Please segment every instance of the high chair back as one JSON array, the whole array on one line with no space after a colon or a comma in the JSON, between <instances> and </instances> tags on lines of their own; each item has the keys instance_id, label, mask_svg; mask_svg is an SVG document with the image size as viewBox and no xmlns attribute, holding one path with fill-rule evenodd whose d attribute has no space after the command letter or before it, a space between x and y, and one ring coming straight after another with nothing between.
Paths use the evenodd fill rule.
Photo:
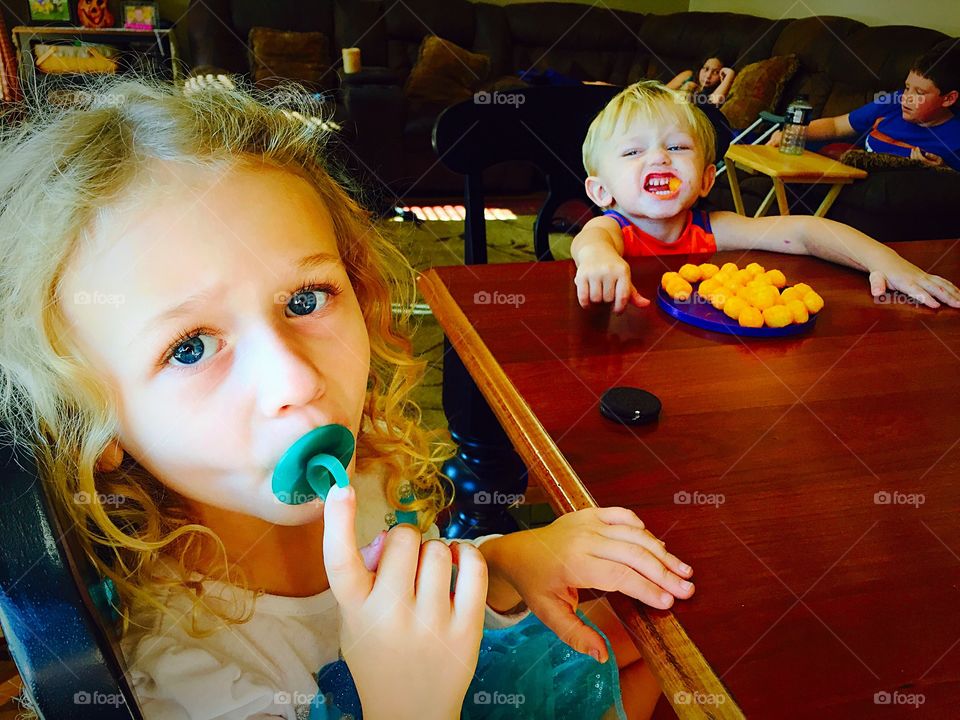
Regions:
<instances>
[{"instance_id":1,"label":"high chair back","mask_svg":"<svg viewBox=\"0 0 960 720\"><path fill-rule=\"evenodd\" d=\"M104 599L104 586L76 542L75 529L57 516L41 482L33 454L6 441L8 436L0 434L4 441L0 448L0 526L2 533L0 556L0 624L29 699L42 718L140 719L142 715L127 678L115 627Z\"/></svg>"},{"instance_id":2,"label":"high chair back","mask_svg":"<svg viewBox=\"0 0 960 720\"><path fill-rule=\"evenodd\" d=\"M433 129L433 146L440 162L453 171L465 175L465 264L487 263L482 171L497 164L510 161L532 162L545 176L548 193L534 224L534 247L537 260L550 260L549 227L555 211L566 201L580 198L590 204L584 189L586 174L582 162L581 147L592 119L622 88L605 85L577 85L532 87L500 92L479 92L471 99L449 107L439 115Z\"/></svg>"}]
</instances>

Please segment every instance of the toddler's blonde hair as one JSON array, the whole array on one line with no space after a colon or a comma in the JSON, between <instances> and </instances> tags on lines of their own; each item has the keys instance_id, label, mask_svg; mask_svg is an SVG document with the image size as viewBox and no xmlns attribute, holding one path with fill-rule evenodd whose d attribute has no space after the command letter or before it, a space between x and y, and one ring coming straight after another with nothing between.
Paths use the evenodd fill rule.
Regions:
<instances>
[{"instance_id":1,"label":"toddler's blonde hair","mask_svg":"<svg viewBox=\"0 0 960 720\"><path fill-rule=\"evenodd\" d=\"M262 95L216 84L187 95L172 84L145 78L108 78L73 95L70 106L37 106L23 123L4 129L0 152L0 412L13 442L26 444L36 455L44 483L100 573L115 583L126 630L131 606L141 601L160 609L158 586L200 588L189 580L190 561L210 541L223 559L214 578L244 584L227 566L223 545L211 530L194 522L184 501L128 456L115 472L98 472L95 463L118 431L117 402L105 380L79 353L56 297L66 267L83 242L99 211L135 191L151 163L161 160L214 169L235 162L263 163L291 171L311 182L332 216L338 248L361 307L371 346L371 367L357 452L359 469L376 462L386 468L386 496L396 509L417 510L422 531L452 499L448 480L439 473L438 462L452 455L447 433L428 433L420 425L420 411L408 396L422 375L424 363L413 359L408 327L415 294L413 270L402 254L377 231L371 218L332 176L328 132L318 123L303 120L318 110L301 88L290 86ZM201 634L199 609L205 608L222 621L242 622L253 612L224 613L197 593L191 631ZM181 576L173 580L160 566L161 557L175 557ZM414 503L401 504L403 495L415 495Z\"/></svg>"},{"instance_id":2,"label":"toddler's blonde hair","mask_svg":"<svg viewBox=\"0 0 960 720\"><path fill-rule=\"evenodd\" d=\"M582 149L583 163L588 175L596 175L599 170L599 159L603 148L610 139L623 133L637 121L660 126L670 123L678 123L692 134L698 150L702 153L705 167L715 161L716 141L715 130L706 115L688 100L684 94L668 88L658 81L642 81L629 86L612 98L591 122Z\"/></svg>"}]
</instances>

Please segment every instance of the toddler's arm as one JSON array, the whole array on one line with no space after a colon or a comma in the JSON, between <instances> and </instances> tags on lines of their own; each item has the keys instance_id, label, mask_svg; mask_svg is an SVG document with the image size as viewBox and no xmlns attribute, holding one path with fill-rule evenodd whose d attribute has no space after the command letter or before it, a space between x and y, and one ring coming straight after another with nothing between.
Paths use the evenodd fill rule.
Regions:
<instances>
[{"instance_id":1,"label":"toddler's arm","mask_svg":"<svg viewBox=\"0 0 960 720\"><path fill-rule=\"evenodd\" d=\"M577 267L575 282L580 305L586 309L591 303L614 302L614 313L622 313L628 304L646 308L650 301L642 296L632 284L629 264L623 259L624 245L619 226L615 220L607 216L601 216L589 220L575 238L571 246L571 255Z\"/></svg>"},{"instance_id":2,"label":"toddler's arm","mask_svg":"<svg viewBox=\"0 0 960 720\"><path fill-rule=\"evenodd\" d=\"M792 216L749 218L730 212L713 212L710 217L718 250L751 249L796 254L806 254L868 272L872 295L879 296L889 290L902 292L932 308L939 307L941 302L960 309L960 290L950 281L938 276L929 274L900 256L892 249L849 226L829 219L810 216Z\"/></svg>"}]
</instances>

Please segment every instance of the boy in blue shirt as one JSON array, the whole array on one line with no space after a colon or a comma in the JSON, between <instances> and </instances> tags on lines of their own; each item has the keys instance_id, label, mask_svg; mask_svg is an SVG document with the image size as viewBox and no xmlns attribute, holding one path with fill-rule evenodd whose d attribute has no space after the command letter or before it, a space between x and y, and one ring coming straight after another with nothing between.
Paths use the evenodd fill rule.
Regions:
<instances>
[{"instance_id":1,"label":"boy in blue shirt","mask_svg":"<svg viewBox=\"0 0 960 720\"><path fill-rule=\"evenodd\" d=\"M904 90L880 96L874 101L844 115L813 120L808 126L807 137L809 141L828 141L851 137L863 137L866 150L912 158L933 166L946 165L960 172L960 120L954 113L960 93L960 49L954 40L939 44L918 58L907 76ZM777 131L767 144L779 146L781 133Z\"/></svg>"}]
</instances>

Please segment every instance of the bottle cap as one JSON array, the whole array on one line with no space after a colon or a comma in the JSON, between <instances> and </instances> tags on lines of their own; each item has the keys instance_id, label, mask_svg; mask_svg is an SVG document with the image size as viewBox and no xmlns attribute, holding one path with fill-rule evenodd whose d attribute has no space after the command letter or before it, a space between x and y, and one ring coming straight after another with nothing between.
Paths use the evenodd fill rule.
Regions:
<instances>
[{"instance_id":1,"label":"bottle cap","mask_svg":"<svg viewBox=\"0 0 960 720\"><path fill-rule=\"evenodd\" d=\"M601 414L608 419L626 425L638 425L657 421L662 407L661 401L650 392L634 387L621 386L608 389L601 397L599 409Z\"/></svg>"},{"instance_id":2,"label":"bottle cap","mask_svg":"<svg viewBox=\"0 0 960 720\"><path fill-rule=\"evenodd\" d=\"M305 503L318 497L324 499L334 483L345 488L350 482L345 469L352 458L355 447L354 437L349 429L340 424L330 424L313 429L301 437L283 454L274 470L272 478L272 492L282 502L293 505Z\"/></svg>"}]
</instances>

